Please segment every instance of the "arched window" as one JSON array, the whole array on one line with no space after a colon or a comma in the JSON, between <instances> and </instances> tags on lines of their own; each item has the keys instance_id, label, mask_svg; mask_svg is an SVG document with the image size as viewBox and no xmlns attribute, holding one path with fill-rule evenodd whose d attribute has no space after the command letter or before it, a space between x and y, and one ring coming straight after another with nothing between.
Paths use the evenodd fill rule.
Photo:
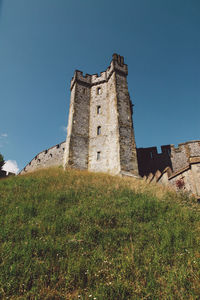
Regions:
<instances>
[{"instance_id":1,"label":"arched window","mask_svg":"<svg viewBox=\"0 0 200 300\"><path fill-rule=\"evenodd\" d=\"M97 135L100 135L101 133L101 126L98 126L97 129Z\"/></svg>"}]
</instances>

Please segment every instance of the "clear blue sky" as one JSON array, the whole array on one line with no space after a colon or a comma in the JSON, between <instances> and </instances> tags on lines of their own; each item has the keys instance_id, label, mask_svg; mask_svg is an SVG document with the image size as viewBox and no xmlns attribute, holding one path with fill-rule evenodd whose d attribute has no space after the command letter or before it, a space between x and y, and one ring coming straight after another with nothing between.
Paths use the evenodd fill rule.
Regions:
<instances>
[{"instance_id":1,"label":"clear blue sky","mask_svg":"<svg viewBox=\"0 0 200 300\"><path fill-rule=\"evenodd\" d=\"M67 124L70 95L70 81L75 69L79 69L86 73L98 73L106 69L114 52L124 56L129 68L128 82L130 95L134 105L134 122L137 147L159 146L165 144L177 144L189 140L200 139L200 0L192 0L75 0L0 0L0 151L4 156L6 160L16 160L21 170L37 153L66 139L66 133L63 129Z\"/></svg>"}]
</instances>

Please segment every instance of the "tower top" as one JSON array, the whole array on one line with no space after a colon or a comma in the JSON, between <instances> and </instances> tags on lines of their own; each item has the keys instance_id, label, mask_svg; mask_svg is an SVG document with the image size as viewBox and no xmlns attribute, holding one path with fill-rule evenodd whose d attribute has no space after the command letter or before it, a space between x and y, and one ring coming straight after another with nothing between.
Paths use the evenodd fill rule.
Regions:
<instances>
[{"instance_id":1,"label":"tower top","mask_svg":"<svg viewBox=\"0 0 200 300\"><path fill-rule=\"evenodd\" d=\"M124 57L119 55L119 54L114 53L112 56L112 60L117 62L119 65L123 66L124 64Z\"/></svg>"},{"instance_id":2,"label":"tower top","mask_svg":"<svg viewBox=\"0 0 200 300\"><path fill-rule=\"evenodd\" d=\"M91 74L86 74L84 75L82 71L76 70L75 71L74 75L71 81L71 91L76 82L86 85L90 87L104 82L107 82L113 73L114 72L116 72L123 76L127 76L128 74L128 67L124 62L124 57L119 55L119 54L114 53L112 56L112 60L106 71L100 72L100 75L96 74L90 75Z\"/></svg>"}]
</instances>

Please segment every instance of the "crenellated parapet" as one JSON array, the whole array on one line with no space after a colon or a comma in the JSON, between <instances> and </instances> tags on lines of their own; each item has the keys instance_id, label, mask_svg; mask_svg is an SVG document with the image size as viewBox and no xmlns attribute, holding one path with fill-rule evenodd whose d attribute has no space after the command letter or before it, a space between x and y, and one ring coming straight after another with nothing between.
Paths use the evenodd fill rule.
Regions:
<instances>
[{"instance_id":1,"label":"crenellated parapet","mask_svg":"<svg viewBox=\"0 0 200 300\"><path fill-rule=\"evenodd\" d=\"M137 153L138 165L139 173L143 178L143 176L147 176L151 173L154 174L158 170L161 172L163 172L165 168L169 166L170 167L172 168L171 157L170 159L171 154L171 150L170 145L163 145L165 146L161 146L161 152L159 153L156 147L141 148L137 148Z\"/></svg>"},{"instance_id":2,"label":"crenellated parapet","mask_svg":"<svg viewBox=\"0 0 200 300\"><path fill-rule=\"evenodd\" d=\"M176 172L180 169L181 169L185 167L189 164L191 156L192 157L196 157L200 156L200 141L187 141L189 142L182 143L178 145L178 147L173 146L175 145L170 145L171 149L171 159L172 163L173 171Z\"/></svg>"},{"instance_id":3,"label":"crenellated parapet","mask_svg":"<svg viewBox=\"0 0 200 300\"><path fill-rule=\"evenodd\" d=\"M113 63L113 68L116 72L120 72L122 74L126 76L128 75L128 67L124 62L124 57L117 54L113 54L112 64L111 62L112 65Z\"/></svg>"},{"instance_id":4,"label":"crenellated parapet","mask_svg":"<svg viewBox=\"0 0 200 300\"><path fill-rule=\"evenodd\" d=\"M171 146L171 150L176 153L180 153L186 151L188 156L199 156L200 154L200 141L198 140L193 140L195 141L190 141L183 143L178 144L178 146L176 147L172 144L173 145L169 145Z\"/></svg>"},{"instance_id":5,"label":"crenellated parapet","mask_svg":"<svg viewBox=\"0 0 200 300\"><path fill-rule=\"evenodd\" d=\"M62 142L58 144L37 154L21 171L19 174L25 174L25 173L34 171L38 169L45 168L53 166L61 166L63 163L63 158L65 147L65 142Z\"/></svg>"},{"instance_id":6,"label":"crenellated parapet","mask_svg":"<svg viewBox=\"0 0 200 300\"><path fill-rule=\"evenodd\" d=\"M73 77L71 81L71 91L75 83L76 82L80 82L84 85L89 86L91 86L91 80L92 76L88 74L83 75L83 72L78 70L75 70L74 76Z\"/></svg>"},{"instance_id":7,"label":"crenellated parapet","mask_svg":"<svg viewBox=\"0 0 200 300\"><path fill-rule=\"evenodd\" d=\"M102 72L101 71L100 76L97 74L95 74L91 75L92 80L91 81L91 86L99 84L105 82L107 82L108 77L107 74L107 70Z\"/></svg>"},{"instance_id":8,"label":"crenellated parapet","mask_svg":"<svg viewBox=\"0 0 200 300\"><path fill-rule=\"evenodd\" d=\"M140 176L148 175L149 173L153 173L157 170L163 171L166 167L170 167L174 173L181 169L187 167L190 162L191 158L200 157L200 141L196 141L189 141L184 143L180 143L176 148L173 144L161 146L161 153L158 152L157 147L141 148L137 148L137 153L139 169Z\"/></svg>"},{"instance_id":9,"label":"crenellated parapet","mask_svg":"<svg viewBox=\"0 0 200 300\"><path fill-rule=\"evenodd\" d=\"M128 74L128 68L127 64L124 63L124 57L119 55L115 53L112 57L112 60L110 64L106 70L100 73L100 75L96 74L90 75L91 74L86 74L84 75L82 71L76 70L73 77L71 81L71 91L77 81L78 83L86 86L91 87L95 85L101 84L108 81L114 72L121 74L119 75L127 76Z\"/></svg>"}]
</instances>

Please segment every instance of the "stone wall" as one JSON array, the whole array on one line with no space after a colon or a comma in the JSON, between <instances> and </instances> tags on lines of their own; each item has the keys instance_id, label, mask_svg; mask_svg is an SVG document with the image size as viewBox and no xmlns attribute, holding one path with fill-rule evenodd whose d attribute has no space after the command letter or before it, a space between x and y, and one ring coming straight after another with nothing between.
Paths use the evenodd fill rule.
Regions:
<instances>
[{"instance_id":1,"label":"stone wall","mask_svg":"<svg viewBox=\"0 0 200 300\"><path fill-rule=\"evenodd\" d=\"M172 168L172 164L170 156L171 156L171 149L170 145L166 145L168 146L161 146L162 152L158 154L157 147L141 148L137 148L137 155L138 163L139 175L143 177L144 176L148 176L150 173L155 174L158 169L162 173L168 166Z\"/></svg>"},{"instance_id":2,"label":"stone wall","mask_svg":"<svg viewBox=\"0 0 200 300\"><path fill-rule=\"evenodd\" d=\"M144 148L137 148L137 155L138 161L139 173L142 177L144 176L148 176L149 172L154 174L158 170L163 172L166 167L170 167L174 173L179 170L188 166L191 157L195 157L200 156L200 141L192 141L188 142L179 144L177 148L173 145L169 145L161 146L161 153L158 152L156 147Z\"/></svg>"},{"instance_id":3,"label":"stone wall","mask_svg":"<svg viewBox=\"0 0 200 300\"><path fill-rule=\"evenodd\" d=\"M88 169L88 156L89 134L89 117L90 105L90 90L85 80L81 81L80 80L73 83L72 85L71 96L69 115L67 134L65 157L65 165L72 168L84 169ZM80 76L79 72L75 72L75 77Z\"/></svg>"},{"instance_id":4,"label":"stone wall","mask_svg":"<svg viewBox=\"0 0 200 300\"><path fill-rule=\"evenodd\" d=\"M173 187L176 191L185 191L198 197L200 197L200 156L196 156L197 152L195 152L195 156L189 158L189 162L188 165L174 172L172 170L170 167L165 168L165 170L161 173L158 169L154 174L149 172L148 176L144 176L143 178L149 182L156 182ZM194 144L192 141L192 145Z\"/></svg>"},{"instance_id":5,"label":"stone wall","mask_svg":"<svg viewBox=\"0 0 200 300\"><path fill-rule=\"evenodd\" d=\"M110 65L106 71L100 73L100 77L96 74L92 75L87 74L85 75L80 71L76 71L71 82L71 98L66 145L66 150L64 156L64 166L96 171L108 172L114 174L118 174L121 170L138 174L138 170L135 143L132 120L132 106L129 95L126 77L128 73L128 68L121 56L114 54Z\"/></svg>"},{"instance_id":6,"label":"stone wall","mask_svg":"<svg viewBox=\"0 0 200 300\"><path fill-rule=\"evenodd\" d=\"M193 178L193 184L194 182L196 192L195 193L200 196L200 157L198 158L199 162L193 163L191 161L191 169L193 177L192 180Z\"/></svg>"},{"instance_id":7,"label":"stone wall","mask_svg":"<svg viewBox=\"0 0 200 300\"><path fill-rule=\"evenodd\" d=\"M95 85L91 87L90 115L89 152L89 170L93 171L108 172L114 174L120 173L119 146L119 133L117 113L116 97L115 82L115 73L112 73L108 81ZM99 132L97 132L99 127Z\"/></svg>"},{"instance_id":8,"label":"stone wall","mask_svg":"<svg viewBox=\"0 0 200 300\"><path fill-rule=\"evenodd\" d=\"M138 174L138 167L136 151L136 147L133 128L132 115L133 110L132 109L132 104L130 99L126 77L126 74L119 72L121 73L116 73L116 81L117 99L118 119L119 133L120 155L120 161L121 171L126 171L131 173Z\"/></svg>"},{"instance_id":9,"label":"stone wall","mask_svg":"<svg viewBox=\"0 0 200 300\"><path fill-rule=\"evenodd\" d=\"M200 198L200 157L198 157L198 161L197 163L197 158L193 163L191 159L190 162L187 167L181 169L176 172L175 172L168 176L168 185L173 187L176 191L186 191L190 193L191 194L196 195ZM162 182L162 179L161 181L158 182Z\"/></svg>"},{"instance_id":10,"label":"stone wall","mask_svg":"<svg viewBox=\"0 0 200 300\"><path fill-rule=\"evenodd\" d=\"M191 157L193 157L200 156L200 141L190 141L188 142L179 144L177 148L174 147L174 145L171 145L171 158L173 171L175 172L182 168L186 167L189 163L190 156Z\"/></svg>"},{"instance_id":11,"label":"stone wall","mask_svg":"<svg viewBox=\"0 0 200 300\"><path fill-rule=\"evenodd\" d=\"M48 149L41 152L34 157L24 168L20 173L21 174L34 171L38 169L45 168L53 166L62 166L63 164L63 159L65 148L65 142L63 142L61 143L56 145Z\"/></svg>"},{"instance_id":12,"label":"stone wall","mask_svg":"<svg viewBox=\"0 0 200 300\"><path fill-rule=\"evenodd\" d=\"M170 185L174 187L177 191L180 190L184 190L196 194L196 188L193 179L193 173L190 166L189 165L185 168L184 168L173 174L168 178L169 184Z\"/></svg>"}]
</instances>

